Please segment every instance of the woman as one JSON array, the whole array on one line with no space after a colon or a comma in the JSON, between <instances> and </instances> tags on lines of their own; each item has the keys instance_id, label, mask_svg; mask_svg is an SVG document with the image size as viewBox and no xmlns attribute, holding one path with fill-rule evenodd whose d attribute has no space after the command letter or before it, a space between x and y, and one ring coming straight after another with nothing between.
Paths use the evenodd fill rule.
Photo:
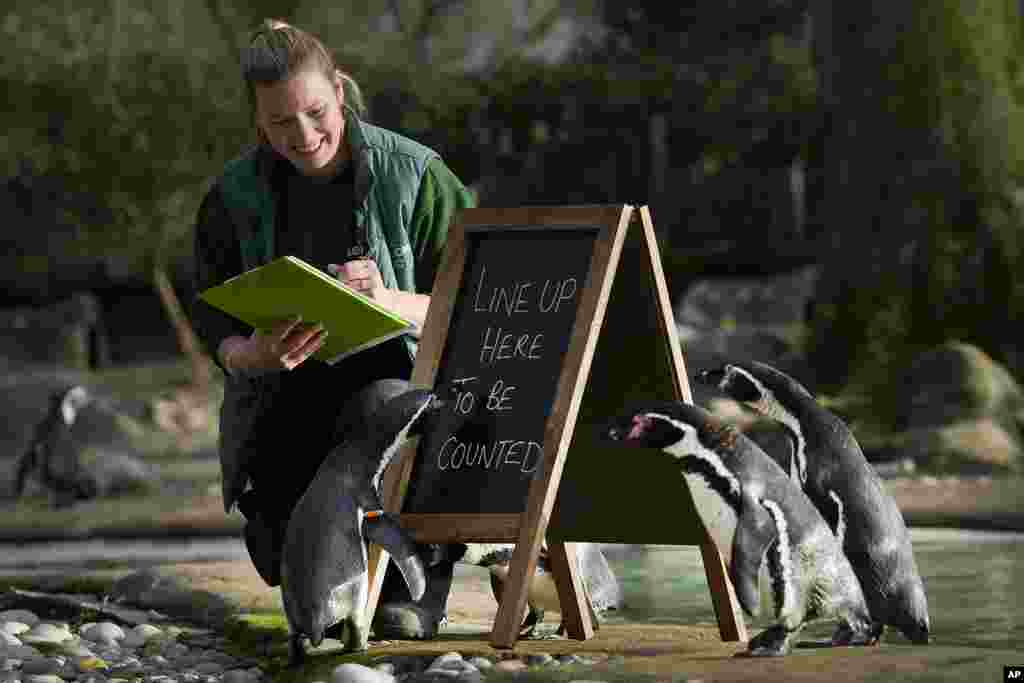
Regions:
<instances>
[{"instance_id":1,"label":"woman","mask_svg":"<svg viewBox=\"0 0 1024 683\"><path fill-rule=\"evenodd\" d=\"M256 30L242 54L242 68L259 144L228 164L201 204L197 218L195 244L197 293L281 255L295 255L330 274L422 327L450 221L457 211L474 203L470 194L434 151L392 132L365 123L359 118L360 94L355 82L340 70L319 39L281 21L267 20ZM221 417L221 457L225 479L225 509L237 502L246 519L245 538L254 565L269 585L279 584L280 546L288 516L327 453L343 436L344 402L376 379L409 377L417 341L407 334L330 366L310 357L323 343L325 332L295 318L282 320L268 330L257 332L196 299L193 310L197 332L227 377ZM423 548L429 568L427 595L417 604L408 603L403 584L388 572L374 626L378 638L432 638L443 620L454 560L443 548Z\"/></svg>"}]
</instances>

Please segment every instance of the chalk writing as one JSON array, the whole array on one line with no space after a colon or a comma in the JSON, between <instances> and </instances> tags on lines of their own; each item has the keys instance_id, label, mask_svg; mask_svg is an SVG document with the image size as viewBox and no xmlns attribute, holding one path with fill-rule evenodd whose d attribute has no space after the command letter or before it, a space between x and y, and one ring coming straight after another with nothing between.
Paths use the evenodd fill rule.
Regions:
<instances>
[{"instance_id":1,"label":"chalk writing","mask_svg":"<svg viewBox=\"0 0 1024 683\"><path fill-rule=\"evenodd\" d=\"M435 381L454 384L454 416L469 419L455 420L422 439L419 450L423 464L412 481L407 505L410 511L431 512L479 511L520 512L531 477L543 465L545 428L558 385L562 363L571 338L577 308L589 266L596 231L540 229L536 232L520 231L477 233L467 240L466 260Z\"/></svg>"}]
</instances>

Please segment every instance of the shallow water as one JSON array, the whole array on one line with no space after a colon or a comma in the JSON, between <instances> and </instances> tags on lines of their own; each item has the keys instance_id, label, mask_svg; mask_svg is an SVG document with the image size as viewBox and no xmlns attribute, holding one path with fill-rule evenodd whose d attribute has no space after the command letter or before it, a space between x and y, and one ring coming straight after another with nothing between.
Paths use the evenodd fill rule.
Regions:
<instances>
[{"instance_id":1,"label":"shallow water","mask_svg":"<svg viewBox=\"0 0 1024 683\"><path fill-rule=\"evenodd\" d=\"M912 529L911 534L915 555L928 595L932 643L998 649L1024 649L1024 534L991 533L940 529ZM606 553L623 584L626 608L608 617L610 622L690 623L716 623L699 551L696 547L639 546L607 546ZM805 630L803 641L830 637L834 623L820 622ZM770 621L763 617L747 621L751 637ZM902 635L890 629L882 639L886 642L907 642Z\"/></svg>"},{"instance_id":2,"label":"shallow water","mask_svg":"<svg viewBox=\"0 0 1024 683\"><path fill-rule=\"evenodd\" d=\"M993 533L938 529L911 529L913 546L928 596L933 643L997 649L1024 649L1024 534ZM622 582L627 607L608 616L609 623L653 623L712 624L716 623L699 551L696 547L606 545L607 557ZM0 545L0 577L65 574L79 570L101 568L132 568L167 562L231 560L249 560L241 539L182 539L111 541L98 540L60 543ZM810 640L829 637L832 623L819 623L807 629L801 638ZM751 637L769 621L764 617L747 622ZM906 642L898 632L886 631L886 642Z\"/></svg>"}]
</instances>

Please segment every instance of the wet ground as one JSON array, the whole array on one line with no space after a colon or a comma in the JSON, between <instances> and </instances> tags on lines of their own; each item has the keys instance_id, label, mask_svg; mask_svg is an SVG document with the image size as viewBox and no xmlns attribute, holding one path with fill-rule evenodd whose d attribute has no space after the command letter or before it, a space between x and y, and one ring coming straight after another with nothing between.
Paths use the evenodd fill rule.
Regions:
<instances>
[{"instance_id":1,"label":"wet ground","mask_svg":"<svg viewBox=\"0 0 1024 683\"><path fill-rule=\"evenodd\" d=\"M929 599L933 643L940 645L1024 650L1024 548L1024 534L936 529L912 529L913 546ZM0 583L4 577L57 576L116 568L119 572L159 564L248 563L248 554L239 538L122 540L100 540L0 545ZM713 625L715 621L699 551L693 547L610 545L605 550L623 585L626 608L607 617L607 624ZM461 567L459 581L485 593L486 571L475 567ZM807 631L808 638L827 637L832 625L822 624ZM905 642L899 634L887 634L887 642ZM754 634L765 620L755 620L748 625Z\"/></svg>"}]
</instances>

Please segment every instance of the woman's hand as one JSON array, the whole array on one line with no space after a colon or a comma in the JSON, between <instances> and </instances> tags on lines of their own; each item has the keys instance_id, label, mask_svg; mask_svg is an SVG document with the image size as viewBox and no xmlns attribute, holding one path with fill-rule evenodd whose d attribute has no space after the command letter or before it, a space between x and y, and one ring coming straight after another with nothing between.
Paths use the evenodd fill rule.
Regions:
<instances>
[{"instance_id":1,"label":"woman's hand","mask_svg":"<svg viewBox=\"0 0 1024 683\"><path fill-rule=\"evenodd\" d=\"M300 316L279 321L266 330L256 330L249 338L239 337L229 337L221 343L219 351L222 363L229 373L253 376L295 368L306 360L322 346L327 335L321 324L302 323Z\"/></svg>"},{"instance_id":2,"label":"woman's hand","mask_svg":"<svg viewBox=\"0 0 1024 683\"><path fill-rule=\"evenodd\" d=\"M328 264L328 270L343 283L377 302L382 306L415 325L414 335L418 336L425 322L431 296L397 289L389 289L384 286L383 280L377 265L372 259L356 259L340 264Z\"/></svg>"},{"instance_id":3,"label":"woman's hand","mask_svg":"<svg viewBox=\"0 0 1024 683\"><path fill-rule=\"evenodd\" d=\"M341 264L328 264L328 270L340 281L349 287L391 309L391 291L384 286L382 277L375 261L368 258L362 258L345 262Z\"/></svg>"}]
</instances>

